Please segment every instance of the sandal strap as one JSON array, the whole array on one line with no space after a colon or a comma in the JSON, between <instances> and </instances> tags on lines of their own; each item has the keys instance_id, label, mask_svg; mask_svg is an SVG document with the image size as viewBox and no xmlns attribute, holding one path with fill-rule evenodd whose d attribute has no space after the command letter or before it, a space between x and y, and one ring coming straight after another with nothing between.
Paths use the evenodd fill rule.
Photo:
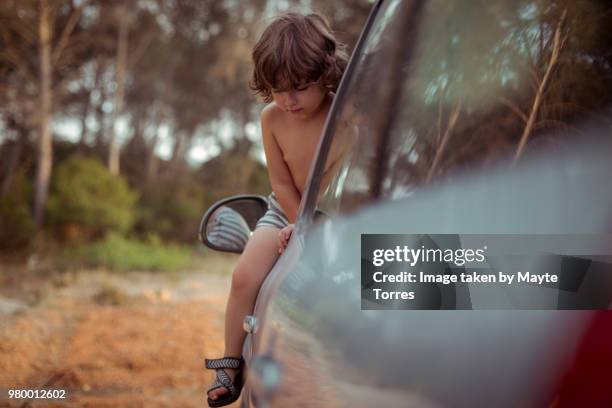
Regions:
<instances>
[{"instance_id":1,"label":"sandal strap","mask_svg":"<svg viewBox=\"0 0 612 408\"><path fill-rule=\"evenodd\" d=\"M221 369L225 368L236 369L240 368L242 363L242 358L226 357L215 359L205 359L205 367L208 369Z\"/></svg>"},{"instance_id":2,"label":"sandal strap","mask_svg":"<svg viewBox=\"0 0 612 408\"><path fill-rule=\"evenodd\" d=\"M216 377L215 380L213 384L208 388L206 392L207 394L216 389L224 387L224 386Z\"/></svg>"},{"instance_id":3,"label":"sandal strap","mask_svg":"<svg viewBox=\"0 0 612 408\"><path fill-rule=\"evenodd\" d=\"M223 369L219 369L218 371L217 369L217 379L222 385L226 387L231 395L234 395L237 391L231 379L227 373ZM240 373L237 374L240 375Z\"/></svg>"}]
</instances>

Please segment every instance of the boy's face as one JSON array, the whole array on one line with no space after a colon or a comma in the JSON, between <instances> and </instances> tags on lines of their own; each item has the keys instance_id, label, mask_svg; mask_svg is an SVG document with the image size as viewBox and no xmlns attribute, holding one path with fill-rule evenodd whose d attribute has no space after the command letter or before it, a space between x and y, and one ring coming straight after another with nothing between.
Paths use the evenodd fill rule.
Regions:
<instances>
[{"instance_id":1,"label":"boy's face","mask_svg":"<svg viewBox=\"0 0 612 408\"><path fill-rule=\"evenodd\" d=\"M323 102L328 92L319 82L306 82L297 86L286 89L272 89L272 93L273 101L284 111L297 118L307 118L316 113Z\"/></svg>"}]
</instances>

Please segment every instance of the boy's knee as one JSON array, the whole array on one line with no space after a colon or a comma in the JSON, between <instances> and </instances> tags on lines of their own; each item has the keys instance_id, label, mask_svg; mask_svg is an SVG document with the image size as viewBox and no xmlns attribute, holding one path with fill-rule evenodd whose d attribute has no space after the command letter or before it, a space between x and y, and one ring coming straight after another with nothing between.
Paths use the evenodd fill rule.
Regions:
<instances>
[{"instance_id":1,"label":"boy's knee","mask_svg":"<svg viewBox=\"0 0 612 408\"><path fill-rule=\"evenodd\" d=\"M249 273L248 267L242 265L238 265L234 270L232 277L232 281L231 285L233 290L242 291L250 289L255 283Z\"/></svg>"}]
</instances>

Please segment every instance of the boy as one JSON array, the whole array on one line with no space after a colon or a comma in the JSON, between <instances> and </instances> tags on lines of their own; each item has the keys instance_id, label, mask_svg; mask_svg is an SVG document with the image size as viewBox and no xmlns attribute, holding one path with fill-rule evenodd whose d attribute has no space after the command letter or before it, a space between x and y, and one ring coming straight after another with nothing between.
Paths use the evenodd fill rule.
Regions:
<instances>
[{"instance_id":1,"label":"boy","mask_svg":"<svg viewBox=\"0 0 612 408\"><path fill-rule=\"evenodd\" d=\"M272 191L269 197L269 209L259 221L240 258L232 276L232 283L226 311L225 330L225 358L206 360L206 367L217 371L216 380L207 392L209 407L227 406L238 398L243 384L242 371L245 363L240 354L245 335L242 326L244 316L251 313L261 284L285 246L291 233L308 175L334 94L344 70L347 60L343 45L337 42L324 18L317 14L302 15L297 13L288 13L278 17L268 26L255 46L252 54L254 65L251 87L268 104L261 113L263 141ZM329 180L336 167L327 166L323 180ZM332 148L331 158L337 149ZM338 163L332 159L327 163Z\"/></svg>"}]
</instances>

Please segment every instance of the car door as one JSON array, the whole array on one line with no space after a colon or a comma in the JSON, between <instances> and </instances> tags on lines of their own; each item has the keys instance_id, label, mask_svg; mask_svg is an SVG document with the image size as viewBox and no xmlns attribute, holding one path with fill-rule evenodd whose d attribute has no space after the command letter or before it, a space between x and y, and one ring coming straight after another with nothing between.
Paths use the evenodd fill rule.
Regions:
<instances>
[{"instance_id":1,"label":"car door","mask_svg":"<svg viewBox=\"0 0 612 408\"><path fill-rule=\"evenodd\" d=\"M277 262L264 282L258 296L252 321L253 327L245 342L244 353L250 363L250 381L243 395L248 404L259 405L276 393L274 381L264 378L280 369L270 357L275 353L275 339L282 327L274 318L269 316L270 303L275 301L279 283L284 281L286 276L299 267L299 261L304 250L306 235L316 219L316 197L321 187L323 170L327 163L327 156L332 145L339 118L353 102L347 104L346 100L353 100L355 96L353 89L372 74L374 55L387 60L396 49L388 47L395 37L390 33L398 33L401 28L398 24L398 19L392 18L398 9L399 1L379 1L374 4L352 56L333 104L326 125L325 134L322 138L301 205L297 223L291 240L283 255ZM356 138L352 135L348 139L354 142L346 146L345 160L350 160L350 156L357 150ZM368 92L375 92L378 100L383 100L387 92L373 88ZM387 64L380 74L382 78L389 75L391 67ZM340 127L341 130L346 132L347 127ZM364 90L359 98L363 101Z\"/></svg>"},{"instance_id":2,"label":"car door","mask_svg":"<svg viewBox=\"0 0 612 408\"><path fill-rule=\"evenodd\" d=\"M277 373L272 387L266 389L265 376L258 376L262 398L273 406L540 406L550 404L555 383L568 365L591 313L574 311L400 311L362 310L360 235L365 233L512 234L610 234L612 194L608 186L610 143L595 141L596 133L609 138L611 95L610 55L603 39L611 38L607 11L597 2L584 2L577 8L562 2L446 2L390 2L383 3L350 76L346 79L316 163L300 217L308 221L289 248L286 264L279 264L266 286L265 320L258 337L257 352L267 357L260 373ZM354 142L321 199L317 179L326 162L326 144L348 132ZM315 208L325 211L330 217L314 223Z\"/></svg>"}]
</instances>

